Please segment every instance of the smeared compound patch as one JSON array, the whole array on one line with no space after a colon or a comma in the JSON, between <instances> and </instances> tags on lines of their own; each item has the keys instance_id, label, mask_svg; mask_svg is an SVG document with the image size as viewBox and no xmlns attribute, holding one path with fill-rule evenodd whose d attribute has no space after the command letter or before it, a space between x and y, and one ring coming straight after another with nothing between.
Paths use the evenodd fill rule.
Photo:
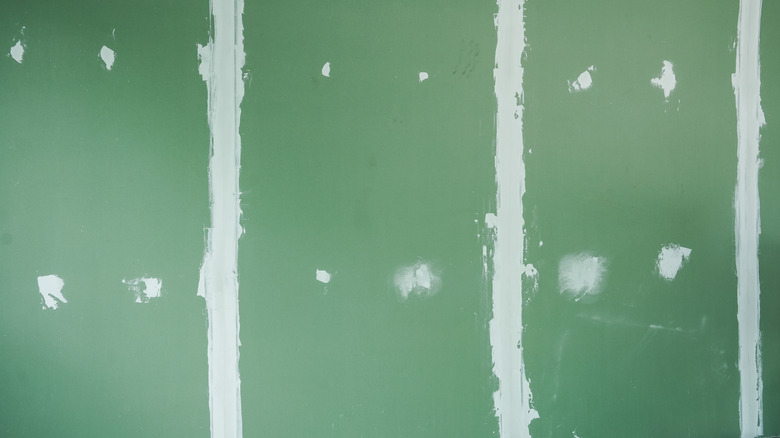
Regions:
<instances>
[{"instance_id":1,"label":"smeared compound patch","mask_svg":"<svg viewBox=\"0 0 780 438\"><path fill-rule=\"evenodd\" d=\"M495 229L497 224L497 218L495 214L493 213L486 213L485 218L485 225L490 229Z\"/></svg>"},{"instance_id":2,"label":"smeared compound patch","mask_svg":"<svg viewBox=\"0 0 780 438\"><path fill-rule=\"evenodd\" d=\"M101 49L99 55L105 65L106 69L110 71L112 68L116 58L115 52L111 49L104 45Z\"/></svg>"},{"instance_id":3,"label":"smeared compound patch","mask_svg":"<svg viewBox=\"0 0 780 438\"><path fill-rule=\"evenodd\" d=\"M10 50L9 54L17 63L21 64L23 61L23 57L25 49L20 39Z\"/></svg>"},{"instance_id":4,"label":"smeared compound patch","mask_svg":"<svg viewBox=\"0 0 780 438\"><path fill-rule=\"evenodd\" d=\"M210 42L205 45L197 44L197 54L199 62L198 70L200 75L204 81L209 81L211 73L211 62L213 55L213 49L214 47L212 42Z\"/></svg>"},{"instance_id":5,"label":"smeared compound patch","mask_svg":"<svg viewBox=\"0 0 780 438\"><path fill-rule=\"evenodd\" d=\"M570 297L577 301L587 296L592 296L600 293L606 271L606 259L585 252L583 253L566 255L559 261L559 285L560 293Z\"/></svg>"},{"instance_id":6,"label":"smeared compound patch","mask_svg":"<svg viewBox=\"0 0 780 438\"><path fill-rule=\"evenodd\" d=\"M657 87L662 89L666 100L668 101L671 92L675 89L676 85L676 77L673 70L673 64L669 61L663 61L663 65L660 77L651 79L651 84Z\"/></svg>"},{"instance_id":7,"label":"smeared compound patch","mask_svg":"<svg viewBox=\"0 0 780 438\"><path fill-rule=\"evenodd\" d=\"M592 64L590 67L583 72L573 81L568 81L569 93L583 91L589 89L592 85L593 81L592 80L591 72L595 70L595 68Z\"/></svg>"},{"instance_id":8,"label":"smeared compound patch","mask_svg":"<svg viewBox=\"0 0 780 438\"><path fill-rule=\"evenodd\" d=\"M331 280L332 276L331 274L324 270L316 269L315 277L317 281L318 281L324 284L328 284Z\"/></svg>"},{"instance_id":9,"label":"smeared compound patch","mask_svg":"<svg viewBox=\"0 0 780 438\"><path fill-rule=\"evenodd\" d=\"M321 74L325 77L330 77L330 71L331 69L330 62L326 62L323 66L321 70Z\"/></svg>"},{"instance_id":10,"label":"smeared compound patch","mask_svg":"<svg viewBox=\"0 0 780 438\"><path fill-rule=\"evenodd\" d=\"M160 297L162 290L162 280L157 278L141 277L129 280L123 279L122 283L128 285L130 290L134 293L136 298L135 303L148 303L151 299Z\"/></svg>"},{"instance_id":11,"label":"smeared compound patch","mask_svg":"<svg viewBox=\"0 0 780 438\"><path fill-rule=\"evenodd\" d=\"M663 247L658 254L656 266L658 272L660 276L667 280L673 280L684 263L689 258L692 251L690 248L682 247L676 244L670 244Z\"/></svg>"},{"instance_id":12,"label":"smeared compound patch","mask_svg":"<svg viewBox=\"0 0 780 438\"><path fill-rule=\"evenodd\" d=\"M60 302L61 303L67 303L67 301L62 294L62 290L64 286L64 281L56 275L47 275L43 276L39 276L37 280L39 292L43 299L43 309L57 309Z\"/></svg>"},{"instance_id":13,"label":"smeared compound patch","mask_svg":"<svg viewBox=\"0 0 780 438\"><path fill-rule=\"evenodd\" d=\"M422 82L429 78L429 76L427 72L419 72L418 76L419 80L419 82Z\"/></svg>"},{"instance_id":14,"label":"smeared compound patch","mask_svg":"<svg viewBox=\"0 0 780 438\"><path fill-rule=\"evenodd\" d=\"M394 281L399 293L403 299L407 299L411 293L420 296L434 295L439 289L441 284L440 276L431 267L428 263L418 262L416 264L398 269L394 277Z\"/></svg>"},{"instance_id":15,"label":"smeared compound patch","mask_svg":"<svg viewBox=\"0 0 780 438\"><path fill-rule=\"evenodd\" d=\"M538 290L539 280L539 273L533 264L523 264L521 270L523 279L529 281L532 285L531 292L535 292Z\"/></svg>"}]
</instances>

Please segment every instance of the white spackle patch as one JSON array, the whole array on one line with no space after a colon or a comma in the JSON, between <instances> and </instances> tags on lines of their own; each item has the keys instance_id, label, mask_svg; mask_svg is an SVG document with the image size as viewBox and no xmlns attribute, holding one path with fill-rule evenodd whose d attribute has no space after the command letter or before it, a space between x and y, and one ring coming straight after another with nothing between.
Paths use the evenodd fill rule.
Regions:
<instances>
[{"instance_id":1,"label":"white spackle patch","mask_svg":"<svg viewBox=\"0 0 780 438\"><path fill-rule=\"evenodd\" d=\"M663 90L665 98L668 101L671 92L675 89L676 85L676 77L673 70L673 64L669 61L663 61L663 65L660 77L651 79L651 84Z\"/></svg>"},{"instance_id":2,"label":"white spackle patch","mask_svg":"<svg viewBox=\"0 0 780 438\"><path fill-rule=\"evenodd\" d=\"M595 70L595 68L592 64L591 66L579 75L576 80L572 81L568 81L569 93L583 91L589 89L592 85L593 81L592 80L591 72Z\"/></svg>"},{"instance_id":3,"label":"white spackle patch","mask_svg":"<svg viewBox=\"0 0 780 438\"><path fill-rule=\"evenodd\" d=\"M10 49L10 55L17 63L21 64L23 61L24 50L25 50L23 45L22 45L21 41L17 41L15 45Z\"/></svg>"},{"instance_id":4,"label":"white spackle patch","mask_svg":"<svg viewBox=\"0 0 780 438\"><path fill-rule=\"evenodd\" d=\"M490 229L495 229L496 227L497 222L497 218L495 214L491 213L487 213L485 216L485 222L486 226Z\"/></svg>"},{"instance_id":5,"label":"white spackle patch","mask_svg":"<svg viewBox=\"0 0 780 438\"><path fill-rule=\"evenodd\" d=\"M522 275L533 282L533 291L538 291L538 279L539 275L538 271L533 264L523 264L522 267Z\"/></svg>"},{"instance_id":6,"label":"white spackle patch","mask_svg":"<svg viewBox=\"0 0 780 438\"><path fill-rule=\"evenodd\" d=\"M594 256L588 253L566 255L559 261L559 283L560 293L568 296L577 301L587 296L596 295L600 293L606 271L606 258Z\"/></svg>"},{"instance_id":7,"label":"white spackle patch","mask_svg":"<svg viewBox=\"0 0 780 438\"><path fill-rule=\"evenodd\" d=\"M326 62L323 66L321 70L321 74L325 77L330 77L330 68L331 70L330 62Z\"/></svg>"},{"instance_id":8,"label":"white spackle patch","mask_svg":"<svg viewBox=\"0 0 780 438\"><path fill-rule=\"evenodd\" d=\"M138 303L148 303L151 299L160 297L162 290L162 279L154 278L141 277L129 280L123 279L122 283L126 284L136 297L135 302Z\"/></svg>"},{"instance_id":9,"label":"white spackle patch","mask_svg":"<svg viewBox=\"0 0 780 438\"><path fill-rule=\"evenodd\" d=\"M56 275L48 275L44 276L39 276L37 280L39 291L44 301L42 308L45 309L49 308L54 309L58 308L59 303L67 303L67 301L62 294L62 290L64 286L64 281Z\"/></svg>"},{"instance_id":10,"label":"white spackle patch","mask_svg":"<svg viewBox=\"0 0 780 438\"><path fill-rule=\"evenodd\" d=\"M315 275L316 280L324 284L328 284L331 280L332 276L331 274L324 270L316 269L316 277Z\"/></svg>"},{"instance_id":11,"label":"white spackle patch","mask_svg":"<svg viewBox=\"0 0 780 438\"><path fill-rule=\"evenodd\" d=\"M204 81L208 81L210 79L211 71L211 62L213 50L213 43L209 42L204 46L200 44L197 44L197 53L199 61L199 65L198 69L199 73Z\"/></svg>"},{"instance_id":12,"label":"white spackle patch","mask_svg":"<svg viewBox=\"0 0 780 438\"><path fill-rule=\"evenodd\" d=\"M99 55L105 65L106 69L110 71L112 68L116 58L116 55L114 51L106 46L103 46L100 51Z\"/></svg>"},{"instance_id":13,"label":"white spackle patch","mask_svg":"<svg viewBox=\"0 0 780 438\"><path fill-rule=\"evenodd\" d=\"M422 82L429 78L429 76L427 72L419 72L419 82Z\"/></svg>"},{"instance_id":14,"label":"white spackle patch","mask_svg":"<svg viewBox=\"0 0 780 438\"><path fill-rule=\"evenodd\" d=\"M426 296L435 294L439 289L441 285L441 281L440 277L437 273L433 272L429 264L421 262L414 264L414 265L398 269L394 277L394 281L399 293L403 299L407 299L411 293L420 296Z\"/></svg>"},{"instance_id":15,"label":"white spackle patch","mask_svg":"<svg viewBox=\"0 0 780 438\"><path fill-rule=\"evenodd\" d=\"M657 269L660 276L667 280L673 280L682 266L684 262L688 260L692 250L689 248L682 247L676 244L672 244L662 247L657 258Z\"/></svg>"},{"instance_id":16,"label":"white spackle patch","mask_svg":"<svg viewBox=\"0 0 780 438\"><path fill-rule=\"evenodd\" d=\"M486 276L488 273L488 254L487 245L483 245L482 248L482 256L483 272Z\"/></svg>"}]
</instances>

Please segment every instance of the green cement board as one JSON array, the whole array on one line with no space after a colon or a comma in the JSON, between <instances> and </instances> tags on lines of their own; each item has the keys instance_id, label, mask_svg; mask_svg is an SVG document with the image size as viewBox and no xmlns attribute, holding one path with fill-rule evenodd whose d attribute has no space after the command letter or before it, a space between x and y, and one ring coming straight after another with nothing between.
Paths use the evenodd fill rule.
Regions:
<instances>
[{"instance_id":1,"label":"green cement board","mask_svg":"<svg viewBox=\"0 0 780 438\"><path fill-rule=\"evenodd\" d=\"M498 437L489 328L492 310L489 257L493 236L484 217L496 211L495 1L297 1L247 1L244 10L245 94L241 107L241 222L246 232L239 241L242 412L245 437ZM734 220L736 169L736 110L731 78L734 68L738 1L632 2L529 0L525 5L527 49L523 58L526 258L539 272L523 293L523 353L537 418L530 423L531 437L739 437L739 385ZM196 45L209 41L209 2L37 2L8 4L0 16L0 42L25 46L21 64L8 53L0 62L0 437L209 437L209 399L205 303L196 293L209 217L209 138L205 85L198 72ZM780 4L765 1L761 34L762 102L767 124L762 130L760 273L765 435L780 434L780 243L780 133L780 91L774 79L780 75ZM576 300L560 292L561 260L586 253L602 261L606 271L599 294ZM670 243L693 249L673 280L662 279L655 265L660 249ZM59 275L67 302L46 310L35 279ZM678 84L669 97L651 83L667 60L673 62ZM161 278L162 296L138 304L136 279ZM433 282L403 291L404 276L424 266ZM588 70L593 85L577 91L573 81ZM109 70L99 54L104 45L117 56ZM317 269L331 274L327 283L316 280Z\"/></svg>"}]
</instances>

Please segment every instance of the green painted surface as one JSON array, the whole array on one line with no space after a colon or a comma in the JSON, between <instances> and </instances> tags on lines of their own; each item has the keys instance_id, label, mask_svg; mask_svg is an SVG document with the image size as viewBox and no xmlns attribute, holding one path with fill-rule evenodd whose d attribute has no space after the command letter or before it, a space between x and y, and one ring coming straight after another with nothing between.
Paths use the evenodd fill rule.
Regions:
<instances>
[{"instance_id":1,"label":"green painted surface","mask_svg":"<svg viewBox=\"0 0 780 438\"><path fill-rule=\"evenodd\" d=\"M207 178L208 138L205 110L205 88L197 72L196 43L206 40L208 4L182 6L182 2L80 2L76 4L50 1L4 5L0 27L2 46L10 48L25 25L23 41L27 46L22 65L3 55L0 64L0 237L0 409L0 435L11 437L81 436L86 437L208 437L208 400L204 304L195 295L203 247L203 227L208 224ZM55 273L66 281L63 292L68 302L55 310L42 310L36 277ZM121 280L145 275L162 278L164 295L148 304L138 304ZM107 72L97 55L104 44L117 52L113 69Z\"/></svg>"},{"instance_id":2,"label":"green painted surface","mask_svg":"<svg viewBox=\"0 0 780 438\"><path fill-rule=\"evenodd\" d=\"M736 292L733 197L736 174L736 114L730 78L736 61L732 46L736 33L737 1L622 3L595 1L531 1L527 7L526 134L527 193L524 200L529 233L529 260L540 272L538 292L531 294L523 316L526 323L525 358L539 419L532 423L533 437L646 437L738 437L738 396ZM585 252L608 259L603 291L596 299L575 301L558 293L558 262L564 255ZM662 246L672 242L693 249L690 260L670 283L654 272L656 258ZM673 62L678 82L667 103L661 90L650 85L650 79L659 76L664 59ZM570 93L566 85L592 64L593 87L581 93Z\"/></svg>"},{"instance_id":3,"label":"green painted surface","mask_svg":"<svg viewBox=\"0 0 780 438\"><path fill-rule=\"evenodd\" d=\"M243 148L241 180L244 235L240 242L241 371L245 436L283 437L497 437L488 329L491 305L487 278L483 276L484 213L495 211L493 66L495 45L494 2L339 2L247 2L244 16L247 82L241 125ZM526 5L528 47L525 66L528 261L540 271L539 288L525 297L525 358L539 419L532 423L533 437L738 437L737 321L732 201L736 174L736 117L732 84L738 1L627 3L531 0ZM208 219L206 89L198 74L195 44L207 42L209 3L169 2L122 4L43 2L6 8L0 20L0 35L8 48L21 36L27 47L22 65L7 57L0 61L0 334L0 436L117 436L206 437L209 433L204 301L194 296ZM778 4L765 1L762 36L762 101L768 124L762 131L762 220L761 261L765 434L780 434L780 353L778 249L780 215L776 120L780 97L772 79L779 74ZM585 252L608 259L605 287L597 299L574 302L558 293L558 262L564 255ZM397 269L429 262L443 283L433 296L401 298L392 280ZM694 249L690 260L670 283L653 271L659 249L672 242ZM64 278L67 303L56 310L42 310L35 277L48 273ZM144 275L163 278L164 297L139 305L120 280ZM663 59L673 61L678 83L668 102L649 79L659 76ZM592 64L593 88L571 94L566 85ZM118 53L114 69L106 71L97 55L104 43ZM315 281L316 268L334 274L328 285ZM330 79L319 72L330 61Z\"/></svg>"},{"instance_id":4,"label":"green painted surface","mask_svg":"<svg viewBox=\"0 0 780 438\"><path fill-rule=\"evenodd\" d=\"M390 437L489 436L497 430L492 401L493 383L487 326L490 304L482 274L480 224L495 195L493 159L495 103L492 74L495 46L492 2L302 2L247 3L244 18L249 84L242 108L242 205L247 232L240 243L241 362L245 436ZM396 270L420 261L430 262L441 271L442 287L434 296L400 299L392 280ZM315 280L315 268L335 274L327 287ZM331 62L330 78L321 75L324 62ZM418 82L419 71L429 72L429 80Z\"/></svg>"},{"instance_id":5,"label":"green painted surface","mask_svg":"<svg viewBox=\"0 0 780 438\"><path fill-rule=\"evenodd\" d=\"M780 128L780 91L776 78L780 77L780 29L776 25L780 19L780 3L767 1L763 5L762 17L761 50L762 105L767 125L761 130L760 157L764 160L764 164L759 173L759 188L761 199L761 238L759 244L759 264L761 283L761 324L764 389L764 435L780 435L780 321L776 315L780 315L780 270L777 265L780 260L780 190Z\"/></svg>"}]
</instances>

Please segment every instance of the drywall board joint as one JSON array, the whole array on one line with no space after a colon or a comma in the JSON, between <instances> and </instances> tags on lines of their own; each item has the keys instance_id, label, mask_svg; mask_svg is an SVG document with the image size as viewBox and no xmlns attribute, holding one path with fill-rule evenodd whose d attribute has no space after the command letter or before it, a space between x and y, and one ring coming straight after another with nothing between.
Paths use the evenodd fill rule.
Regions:
<instances>
[{"instance_id":1,"label":"drywall board joint","mask_svg":"<svg viewBox=\"0 0 780 438\"><path fill-rule=\"evenodd\" d=\"M243 0L210 0L212 26L210 40L206 46L198 45L199 71L207 85L208 120L211 134L210 143L209 179L211 218L211 226L206 235L206 249L201 270L198 294L205 298L208 320L208 365L210 424L212 438L237 438L242 436L241 400L239 363L238 260L238 238L242 235L239 180L241 145L239 132L240 106L244 92L242 74L245 58L243 43Z\"/></svg>"},{"instance_id":2,"label":"drywall board joint","mask_svg":"<svg viewBox=\"0 0 780 438\"><path fill-rule=\"evenodd\" d=\"M732 78L736 101L738 149L737 181L735 191L735 225L738 319L740 390L739 409L741 438L754 438L763 434L762 415L762 381L759 319L760 313L760 286L758 266L758 247L760 228L758 179L760 127L765 123L760 101L760 78L759 41L762 0L740 0L737 36L736 69Z\"/></svg>"},{"instance_id":3,"label":"drywall board joint","mask_svg":"<svg viewBox=\"0 0 780 438\"><path fill-rule=\"evenodd\" d=\"M493 318L490 322L490 338L493 360L493 371L498 381L498 388L494 395L495 412L498 419L500 436L506 438L530 438L529 424L538 415L532 405L529 381L526 376L523 360L522 335L523 328L522 309L523 302L522 277L524 271L525 237L522 198L525 191L525 169L523 159L523 72L522 59L525 46L524 0L498 0L498 11L495 17L497 36L494 76L497 105L496 128L496 154L495 161L497 188L497 208L495 216L495 238L493 258L492 305Z\"/></svg>"}]
</instances>

